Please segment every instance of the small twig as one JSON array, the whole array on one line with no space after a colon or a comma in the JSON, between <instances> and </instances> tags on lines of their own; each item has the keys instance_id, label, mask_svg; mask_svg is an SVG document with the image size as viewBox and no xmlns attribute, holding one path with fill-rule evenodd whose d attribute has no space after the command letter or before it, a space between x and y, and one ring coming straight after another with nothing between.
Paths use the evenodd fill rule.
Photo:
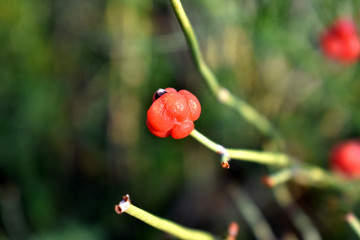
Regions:
<instances>
[{"instance_id":1,"label":"small twig","mask_svg":"<svg viewBox=\"0 0 360 240\"><path fill-rule=\"evenodd\" d=\"M352 213L351 212L346 215L346 220L351 227L354 231L360 240L360 222L358 218Z\"/></svg>"},{"instance_id":2,"label":"small twig","mask_svg":"<svg viewBox=\"0 0 360 240\"><path fill-rule=\"evenodd\" d=\"M131 203L130 199L129 194L124 195L122 201L119 202L119 204L115 205L115 212L119 214L121 214L125 212L129 209Z\"/></svg>"},{"instance_id":3,"label":"small twig","mask_svg":"<svg viewBox=\"0 0 360 240\"><path fill-rule=\"evenodd\" d=\"M294 175L294 170L290 168L286 168L279 171L269 175L262 178L262 182L267 186L269 187L273 187L286 182L291 179Z\"/></svg>"},{"instance_id":4,"label":"small twig","mask_svg":"<svg viewBox=\"0 0 360 240\"><path fill-rule=\"evenodd\" d=\"M229 163L230 159L230 157L227 151L225 149L224 153L219 154L221 155L221 166L225 169L229 169L230 167Z\"/></svg>"},{"instance_id":5,"label":"small twig","mask_svg":"<svg viewBox=\"0 0 360 240\"><path fill-rule=\"evenodd\" d=\"M153 227L168 233L176 237L181 239L192 240L215 240L216 238L209 233L184 227L178 224L172 222L168 220L160 218L149 213L131 204L130 199L128 194L123 197L123 200L118 203L120 204L115 205L115 212L119 214L124 213L124 212L144 222Z\"/></svg>"},{"instance_id":6,"label":"small twig","mask_svg":"<svg viewBox=\"0 0 360 240\"><path fill-rule=\"evenodd\" d=\"M251 150L233 149L228 149L214 142L196 130L195 129L189 134L194 138L208 148L213 151L221 155L222 156L221 163L223 167L227 168L229 167L228 162L231 159L241 160L253 162L268 165L286 166L291 164L291 158L285 154L280 153L264 152L265 151L260 152Z\"/></svg>"}]
</instances>

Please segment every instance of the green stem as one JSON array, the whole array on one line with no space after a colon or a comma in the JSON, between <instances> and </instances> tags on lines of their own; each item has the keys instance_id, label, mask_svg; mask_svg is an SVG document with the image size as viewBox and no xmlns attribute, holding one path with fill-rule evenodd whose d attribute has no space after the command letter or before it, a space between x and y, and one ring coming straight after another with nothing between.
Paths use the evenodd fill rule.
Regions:
<instances>
[{"instance_id":1,"label":"green stem","mask_svg":"<svg viewBox=\"0 0 360 240\"><path fill-rule=\"evenodd\" d=\"M220 89L219 84L215 76L204 61L203 59L197 39L190 22L184 10L180 1L178 0L171 0L171 3L176 16L182 29L190 49L190 52L195 63L196 67L205 80L208 85L213 93L217 93Z\"/></svg>"},{"instance_id":2,"label":"green stem","mask_svg":"<svg viewBox=\"0 0 360 240\"><path fill-rule=\"evenodd\" d=\"M285 142L281 136L267 118L262 115L250 105L241 99L234 96L225 88L220 85L214 73L210 69L203 59L197 39L190 22L183 8L180 0L170 0L172 6L183 32L196 67L215 97L221 102L236 110L244 119L253 125L264 134L273 138L281 148L284 146Z\"/></svg>"},{"instance_id":3,"label":"green stem","mask_svg":"<svg viewBox=\"0 0 360 240\"><path fill-rule=\"evenodd\" d=\"M358 218L352 213L348 213L346 217L346 220L354 231L360 240L360 222Z\"/></svg>"},{"instance_id":4,"label":"green stem","mask_svg":"<svg viewBox=\"0 0 360 240\"><path fill-rule=\"evenodd\" d=\"M290 168L285 168L281 170L263 178L263 183L270 187L274 187L278 185L282 184L286 182L292 178L294 174L294 171Z\"/></svg>"},{"instance_id":5,"label":"green stem","mask_svg":"<svg viewBox=\"0 0 360 240\"><path fill-rule=\"evenodd\" d=\"M287 155L280 153L265 152L265 151L260 152L251 150L229 149L227 149L230 158L241 160L249 161L267 165L273 165L284 166L289 165L291 160L290 159Z\"/></svg>"},{"instance_id":6,"label":"green stem","mask_svg":"<svg viewBox=\"0 0 360 240\"><path fill-rule=\"evenodd\" d=\"M211 140L196 130L195 129L189 134L194 138L208 148L213 151L220 154L225 155L230 158L233 159L248 161L268 165L274 165L283 166L290 165L291 161L290 157L284 154L280 153L264 152L260 152L251 150L231 149L224 148L223 146L216 143Z\"/></svg>"},{"instance_id":7,"label":"green stem","mask_svg":"<svg viewBox=\"0 0 360 240\"><path fill-rule=\"evenodd\" d=\"M322 168L315 166L305 165L297 169L297 173L295 175L295 179L298 183L302 183L306 185L312 185L318 187L331 187L338 188L342 190L347 190L349 186L354 184L349 184L350 182L329 172L322 169Z\"/></svg>"},{"instance_id":8,"label":"green stem","mask_svg":"<svg viewBox=\"0 0 360 240\"><path fill-rule=\"evenodd\" d=\"M216 238L209 233L197 230L190 229L177 224L165 219L160 218L149 213L131 204L130 204L128 209L124 212L144 222L153 227L168 233L176 237L181 239L194 240L215 240Z\"/></svg>"},{"instance_id":9,"label":"green stem","mask_svg":"<svg viewBox=\"0 0 360 240\"><path fill-rule=\"evenodd\" d=\"M195 129L194 128L190 134L190 135L205 146L211 150L217 153L221 152L223 149L224 148L220 145L214 142L199 132Z\"/></svg>"}]
</instances>

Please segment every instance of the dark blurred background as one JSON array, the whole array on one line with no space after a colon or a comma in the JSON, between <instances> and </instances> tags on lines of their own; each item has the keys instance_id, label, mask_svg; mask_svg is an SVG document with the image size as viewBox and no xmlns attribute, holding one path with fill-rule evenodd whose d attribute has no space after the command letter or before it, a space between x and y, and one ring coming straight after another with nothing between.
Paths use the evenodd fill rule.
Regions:
<instances>
[{"instance_id":1,"label":"dark blurred background","mask_svg":"<svg viewBox=\"0 0 360 240\"><path fill-rule=\"evenodd\" d=\"M113 207L127 192L136 206L189 227L206 230L218 236L225 236L228 224L236 220L240 225L239 239L255 239L254 233L236 204L236 197L230 193L239 190L260 211L278 239L305 239L291 218L292 205L287 208L280 207L270 190L260 183L261 177L269 172L263 165L233 161L229 170L222 169L217 155L189 137L181 140L155 138L145 126L146 113L155 89L169 87L189 90L197 96L202 104L202 115L195 125L198 130L215 141L228 147L260 150L268 140L235 112L217 102L194 68L182 33L168 0L12 0L0 2L0 239L31 239L35 240L68 239L173 239L167 235L125 214L118 217ZM351 16L359 23L359 1L326 1L206 0L196 1L184 0L183 3L196 32L205 58L224 86L254 106L277 126L287 140L287 152L309 163L327 168L328 151L335 142L360 136L360 97L359 64L341 65L325 58L318 49L318 36L325 26L339 16ZM342 219L347 209L357 210L356 201L347 199L340 191L311 188L291 183L287 184L296 202L309 217L323 239L355 239L355 235Z\"/></svg>"}]
</instances>

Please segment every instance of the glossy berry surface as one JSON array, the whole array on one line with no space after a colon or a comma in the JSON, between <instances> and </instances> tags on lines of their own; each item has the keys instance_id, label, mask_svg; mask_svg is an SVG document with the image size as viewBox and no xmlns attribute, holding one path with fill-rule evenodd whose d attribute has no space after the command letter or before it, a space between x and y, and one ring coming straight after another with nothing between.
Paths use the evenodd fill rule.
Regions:
<instances>
[{"instance_id":1,"label":"glossy berry surface","mask_svg":"<svg viewBox=\"0 0 360 240\"><path fill-rule=\"evenodd\" d=\"M339 19L326 29L321 36L320 42L322 50L326 56L330 58L339 62L346 63L352 63L358 60L360 53L360 40L355 23L351 19L347 18Z\"/></svg>"},{"instance_id":2,"label":"glossy berry surface","mask_svg":"<svg viewBox=\"0 0 360 240\"><path fill-rule=\"evenodd\" d=\"M194 128L194 123L192 122L199 118L201 111L201 107L199 101L193 94L186 90L181 90L177 92L174 88L167 88L165 89L160 89L155 92L153 96L153 102L148 111L147 112L147 117L146 124L151 133L159 137L166 137L171 136L175 139L180 139L189 135Z\"/></svg>"},{"instance_id":3,"label":"glossy berry surface","mask_svg":"<svg viewBox=\"0 0 360 240\"><path fill-rule=\"evenodd\" d=\"M335 146L332 151L330 155L330 160L331 168L336 172L344 176L351 178L360 178L360 140L350 140L341 143Z\"/></svg>"}]
</instances>

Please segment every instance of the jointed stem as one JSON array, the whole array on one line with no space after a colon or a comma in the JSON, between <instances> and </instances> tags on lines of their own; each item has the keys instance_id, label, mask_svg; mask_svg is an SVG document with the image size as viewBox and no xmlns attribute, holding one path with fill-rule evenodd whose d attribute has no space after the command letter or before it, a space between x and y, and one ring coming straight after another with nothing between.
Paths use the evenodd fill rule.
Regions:
<instances>
[{"instance_id":1,"label":"jointed stem","mask_svg":"<svg viewBox=\"0 0 360 240\"><path fill-rule=\"evenodd\" d=\"M220 85L218 80L205 62L201 54L200 48L194 32L189 20L183 8L180 0L170 0L171 4L182 29L188 44L192 57L199 72L209 87L211 91L220 102L231 107L237 111L245 120L253 125L264 134L270 137L277 143L278 149L282 149L285 145L285 141L281 135L266 117L262 115L254 108L241 99L233 95L225 88ZM231 149L227 149L215 143L195 130L191 134L193 137L210 149L220 154L223 167L227 168L229 158L255 162L267 165L276 165L280 166L295 165L291 158L287 154ZM353 190L359 191L357 188L345 183L342 179L335 177L328 172L317 167L307 165L299 162L296 164L298 171L296 180L309 185L335 187L345 191Z\"/></svg>"},{"instance_id":2,"label":"jointed stem","mask_svg":"<svg viewBox=\"0 0 360 240\"><path fill-rule=\"evenodd\" d=\"M354 182L350 182L327 171L319 167L305 164L300 162L296 162L288 155L282 153L237 149L232 149L226 148L221 145L214 142L195 129L189 134L195 139L208 148L222 156L221 161L224 168L228 168L229 166L227 162L231 159L240 160L262 164L269 166L280 166L285 168L267 177L263 178L265 184L271 187L278 185L292 179L296 180L299 183L306 185L311 185L317 187L326 187L335 188L343 191L352 192L359 192L360 190ZM224 161L226 164L224 167Z\"/></svg>"},{"instance_id":3,"label":"jointed stem","mask_svg":"<svg viewBox=\"0 0 360 240\"><path fill-rule=\"evenodd\" d=\"M280 153L274 153L261 151L261 152L250 150L232 149L228 149L214 142L196 130L194 129L190 135L198 141L213 151L220 154L226 154L228 158L247 161L269 165L274 165L283 166L290 165L291 161L290 157L284 154Z\"/></svg>"},{"instance_id":4,"label":"jointed stem","mask_svg":"<svg viewBox=\"0 0 360 240\"><path fill-rule=\"evenodd\" d=\"M264 134L274 139L280 147L283 147L285 142L281 136L278 132L266 117L260 114L257 110L247 103L241 99L236 97L232 94L226 89L222 87L214 74L205 62L201 54L200 48L197 39L190 22L181 4L180 0L170 0L174 11L182 29L186 39L193 59L195 63L197 69L209 87L212 92L219 101L233 108L247 121L256 127L260 131Z\"/></svg>"}]
</instances>

